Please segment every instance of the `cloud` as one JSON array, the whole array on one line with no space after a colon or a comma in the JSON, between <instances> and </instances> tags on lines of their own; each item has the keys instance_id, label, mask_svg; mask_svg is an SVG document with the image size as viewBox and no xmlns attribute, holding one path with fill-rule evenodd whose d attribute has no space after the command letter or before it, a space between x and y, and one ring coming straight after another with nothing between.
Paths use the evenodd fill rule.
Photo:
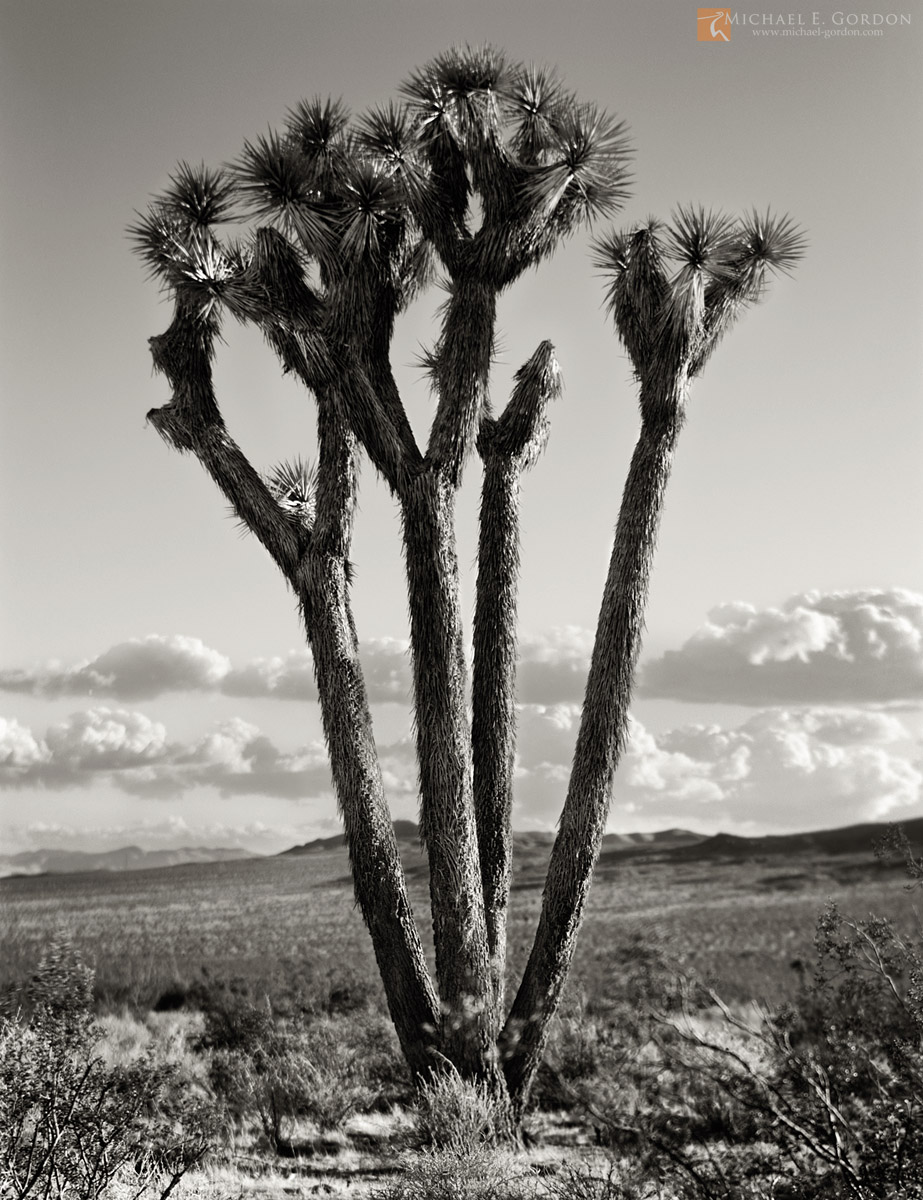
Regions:
<instances>
[{"instance_id":1,"label":"cloud","mask_svg":"<svg viewBox=\"0 0 923 1200\"><path fill-rule=\"evenodd\" d=\"M655 736L635 722L630 745L617 777L615 802L629 811L643 810L656 820L656 814L667 811L673 819L695 817L726 829L745 823L787 829L845 825L866 820L896 819L923 803L923 763L914 760L908 731L895 715L854 709L809 709L761 711L735 729L693 724Z\"/></svg>"},{"instance_id":2,"label":"cloud","mask_svg":"<svg viewBox=\"0 0 923 1200\"><path fill-rule=\"evenodd\" d=\"M22 778L50 758L50 752L47 746L34 737L31 731L14 719L0 718L0 774L12 779Z\"/></svg>"},{"instance_id":3,"label":"cloud","mask_svg":"<svg viewBox=\"0 0 923 1200\"><path fill-rule=\"evenodd\" d=\"M164 759L167 752L165 727L140 713L98 708L75 714L66 721L53 726L48 730L45 741L52 761L59 769L81 771L119 770Z\"/></svg>"},{"instance_id":4,"label":"cloud","mask_svg":"<svg viewBox=\"0 0 923 1200\"><path fill-rule=\"evenodd\" d=\"M197 787L212 787L221 795L259 795L298 800L331 792L329 763L324 746L317 742L293 752L283 752L255 726L236 718L222 723L204 737L189 744L168 741L164 726L141 713L102 708L72 714L70 718L49 728L43 740L13 720L0 723L0 787L42 787L58 790L107 783L128 794L157 798L175 797Z\"/></svg>"},{"instance_id":5,"label":"cloud","mask_svg":"<svg viewBox=\"0 0 923 1200\"><path fill-rule=\"evenodd\" d=\"M284 657L254 659L240 668L232 668L220 682L220 690L226 695L244 698L269 698L299 700L316 700L318 695L314 677L313 660L309 650L292 651ZM360 647L360 656L369 700L374 703L407 702L410 696L411 682L408 642L392 638L371 639Z\"/></svg>"},{"instance_id":6,"label":"cloud","mask_svg":"<svg viewBox=\"0 0 923 1200\"><path fill-rule=\"evenodd\" d=\"M286 657L257 658L239 668L232 668L220 682L220 690L227 695L240 698L265 698L317 700L317 692L314 680L312 657L307 650L290 652Z\"/></svg>"},{"instance_id":7,"label":"cloud","mask_svg":"<svg viewBox=\"0 0 923 1200\"><path fill-rule=\"evenodd\" d=\"M84 696L130 703L148 700L173 692L211 692L241 699L318 700L312 655L307 648L294 650L283 656L259 657L236 667L226 656L189 636L152 634L117 644L94 659L66 666L55 660L29 669L17 668L0 670L0 691L49 697ZM524 703L554 703L581 698L592 645L592 634L574 626L521 636L518 693ZM409 644L400 638L371 639L361 644L360 655L368 695L371 703L410 703L412 686Z\"/></svg>"},{"instance_id":8,"label":"cloud","mask_svg":"<svg viewBox=\"0 0 923 1200\"><path fill-rule=\"evenodd\" d=\"M219 725L203 738L186 747L175 747L166 762L128 772L116 781L126 792L147 797L171 797L195 787L214 788L221 796L250 795L296 800L308 799L331 791L330 771L326 749L318 742L292 752L281 751L258 727L236 717Z\"/></svg>"},{"instance_id":9,"label":"cloud","mask_svg":"<svg viewBox=\"0 0 923 1200\"><path fill-rule=\"evenodd\" d=\"M521 636L519 646L519 666L517 678L517 692L519 701L524 704L553 704L582 699L593 645L593 633L575 625L551 629L542 634L525 634Z\"/></svg>"},{"instance_id":10,"label":"cloud","mask_svg":"<svg viewBox=\"0 0 923 1200\"><path fill-rule=\"evenodd\" d=\"M630 741L616 777L611 828L655 828L685 823L704 829L800 829L882 819L897 819L923 806L923 761L908 729L894 712L853 708L809 707L758 711L736 728L696 723L656 733L632 721ZM284 750L254 724L237 718L219 723L203 737L184 743L169 739L164 726L141 713L102 707L79 713L51 727L42 739L16 721L0 721L0 787L62 791L106 785L128 796L165 801L194 793L306 802L333 812L333 790L327 753L320 743ZM514 780L514 824L519 828L555 826L565 798L580 717L579 705L523 705L519 713L519 737ZM408 736L380 748L379 762L394 816L416 815L417 777L413 739Z\"/></svg>"},{"instance_id":11,"label":"cloud","mask_svg":"<svg viewBox=\"0 0 923 1200\"><path fill-rule=\"evenodd\" d=\"M236 668L227 657L192 636L152 634L115 645L96 658L66 667L54 661L32 669L0 669L0 690L48 697L85 696L132 702L152 699L171 692L213 692L239 698L267 698L315 701L317 697L312 656L307 649L295 650L284 656L254 659ZM396 639L372 639L361 647L361 659L371 702L407 702L410 690L410 673L407 643Z\"/></svg>"},{"instance_id":12,"label":"cloud","mask_svg":"<svg viewBox=\"0 0 923 1200\"><path fill-rule=\"evenodd\" d=\"M802 709L771 709L759 712L737 727L694 724L656 734L632 720L630 740L615 780L611 828L659 828L684 822L710 830L743 828L794 829L841 825L868 820L895 819L923 805L923 762L907 728L897 716L888 712L814 707ZM520 734L516 766L514 824L554 826L567 791L580 714L576 704L525 706L519 714Z\"/></svg>"},{"instance_id":13,"label":"cloud","mask_svg":"<svg viewBox=\"0 0 923 1200\"><path fill-rule=\"evenodd\" d=\"M166 636L153 634L117 644L95 659L67 667L55 662L31 670L11 669L0 671L0 689L49 696L95 696L113 698L129 702L150 699L171 691L214 691L230 671L230 662L226 657L204 645L199 639L180 635Z\"/></svg>"},{"instance_id":14,"label":"cloud","mask_svg":"<svg viewBox=\"0 0 923 1200\"><path fill-rule=\"evenodd\" d=\"M87 785L102 776L119 773L165 761L169 754L164 726L139 713L99 708L77 713L68 719L49 728L42 740L16 721L0 720L0 786L44 786L58 789Z\"/></svg>"},{"instance_id":15,"label":"cloud","mask_svg":"<svg viewBox=\"0 0 923 1200\"><path fill-rule=\"evenodd\" d=\"M724 604L710 611L707 622L677 651L670 651L643 666L638 692L640 696L695 702L718 702L748 705L916 702L923 700L923 596L901 589L823 593L810 592L790 598L779 608L758 609L745 603Z\"/></svg>"}]
</instances>

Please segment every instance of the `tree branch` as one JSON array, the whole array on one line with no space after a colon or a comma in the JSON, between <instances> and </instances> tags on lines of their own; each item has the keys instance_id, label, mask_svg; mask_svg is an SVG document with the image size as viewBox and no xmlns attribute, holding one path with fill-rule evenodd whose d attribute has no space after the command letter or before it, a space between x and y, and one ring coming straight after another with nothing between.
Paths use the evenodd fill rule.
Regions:
<instances>
[{"instance_id":1,"label":"tree branch","mask_svg":"<svg viewBox=\"0 0 923 1200\"><path fill-rule=\"evenodd\" d=\"M167 442L180 451L194 454L245 524L263 545L291 584L309 534L283 510L269 490L265 482L227 432L213 393L211 363L216 326L211 322L196 318L178 301L173 322L165 333L150 339L155 368L166 375L174 390L173 402L147 413L147 419Z\"/></svg>"},{"instance_id":2,"label":"tree branch","mask_svg":"<svg viewBox=\"0 0 923 1200\"><path fill-rule=\"evenodd\" d=\"M151 341L155 365L168 376L176 391L173 402L148 414L150 422L174 448L194 453L246 524L266 547L298 595L313 656L325 732L337 796L354 873L357 900L371 932L391 1014L410 1067L422 1077L431 1065L429 1052L438 1024L438 1006L406 890L401 861L384 792L348 597L349 554L356 493L356 444L335 389L318 391L319 464L313 530L290 518L226 431L213 393L211 372L215 325L195 319L180 304L169 331Z\"/></svg>"},{"instance_id":3,"label":"tree branch","mask_svg":"<svg viewBox=\"0 0 923 1200\"><path fill-rule=\"evenodd\" d=\"M639 652L656 535L684 405L684 380L676 381L671 394L650 400L642 394L642 412L657 414L657 423L644 422L626 481L600 613L569 786L549 866L538 929L526 969L503 1033L503 1052L509 1089L516 1105L524 1103L547 1038L549 1022L558 1005L572 957L607 818L614 773L627 737L629 704L633 674Z\"/></svg>"},{"instance_id":4,"label":"tree branch","mask_svg":"<svg viewBox=\"0 0 923 1200\"><path fill-rule=\"evenodd\" d=\"M537 459L547 439L547 404L560 390L559 372L551 344L545 341L517 374L515 390L501 418L484 422L477 443L484 465L480 521L474 639L472 750L474 774L474 803L495 1010L501 1012L505 981L506 919L512 868L511 809L516 730L515 691L519 557L518 493L522 472Z\"/></svg>"},{"instance_id":5,"label":"tree branch","mask_svg":"<svg viewBox=\"0 0 923 1200\"><path fill-rule=\"evenodd\" d=\"M348 564L344 559L312 547L299 573L298 591L315 667L325 736L352 869L356 899L371 936L391 1015L405 1056L416 1077L424 1078L433 1065L432 1051L439 1027L439 1005L427 969L424 953L408 895L401 860L384 791L348 595Z\"/></svg>"},{"instance_id":6,"label":"tree branch","mask_svg":"<svg viewBox=\"0 0 923 1200\"><path fill-rule=\"evenodd\" d=\"M473 444L480 421L489 414L488 383L494 344L494 328L496 317L496 289L462 273L454 283L452 293L446 307L442 336L434 358L433 372L438 391L439 399L429 438L427 458L433 469L442 473L455 489L459 486L464 466Z\"/></svg>"}]
</instances>

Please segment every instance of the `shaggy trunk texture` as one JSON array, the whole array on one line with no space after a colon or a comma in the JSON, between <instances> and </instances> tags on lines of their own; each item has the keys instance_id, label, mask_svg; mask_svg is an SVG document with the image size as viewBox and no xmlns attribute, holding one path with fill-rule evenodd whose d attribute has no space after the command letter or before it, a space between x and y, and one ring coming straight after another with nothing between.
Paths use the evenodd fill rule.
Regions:
<instances>
[{"instance_id":1,"label":"shaggy trunk texture","mask_svg":"<svg viewBox=\"0 0 923 1200\"><path fill-rule=\"evenodd\" d=\"M300 564L296 588L313 657L326 743L352 869L356 899L370 933L389 1008L407 1062L417 1077L425 1077L432 1065L432 1046L438 1024L438 1004L407 894L402 864L385 795L349 599L349 552L356 501L357 445L346 418L338 391L318 391L318 461L315 520L307 553Z\"/></svg>"},{"instance_id":2,"label":"shaggy trunk texture","mask_svg":"<svg viewBox=\"0 0 923 1200\"><path fill-rule=\"evenodd\" d=\"M370 933L389 1008L405 1058L415 1075L424 1077L433 1064L431 1052L439 1019L439 1008L407 894L401 861L385 796L347 596L345 562L332 556L311 554L301 575L299 592L315 667L325 735L353 873L356 899Z\"/></svg>"},{"instance_id":3,"label":"shaggy trunk texture","mask_svg":"<svg viewBox=\"0 0 923 1200\"><path fill-rule=\"evenodd\" d=\"M409 596L422 838L428 850L437 978L442 1011L440 1050L468 1078L482 1075L485 1063L494 1058L496 1030L490 1025L488 952L472 796L471 744L467 712L465 655L460 615L458 569L454 540L454 487L435 472L422 472L402 495L403 528Z\"/></svg>"},{"instance_id":4,"label":"shaggy trunk texture","mask_svg":"<svg viewBox=\"0 0 923 1200\"><path fill-rule=\"evenodd\" d=\"M520 466L488 446L482 452L485 460L478 553L478 576L474 628L474 663L472 697L472 734L474 769L474 801L490 963L492 1002L499 1028L505 993L506 927L512 869L512 785L516 740L515 686L516 656L516 611L519 556L518 489Z\"/></svg>"},{"instance_id":5,"label":"shaggy trunk texture","mask_svg":"<svg viewBox=\"0 0 923 1200\"><path fill-rule=\"evenodd\" d=\"M494 329L496 317L496 288L464 276L453 282L453 289L447 304L442 337L432 364L432 372L438 389L439 401L430 433L427 458L455 491L460 486L465 463L474 443L480 419L489 414L488 382L494 343Z\"/></svg>"},{"instance_id":6,"label":"shaggy trunk texture","mask_svg":"<svg viewBox=\"0 0 923 1200\"><path fill-rule=\"evenodd\" d=\"M472 740L474 755L474 812L478 825L478 848L490 958L491 1002L500 1024L507 964L507 912L513 868L513 772L516 750L516 584L519 573L519 467L505 457L486 450L478 554L478 595L474 610L474 676L472 690Z\"/></svg>"},{"instance_id":7,"label":"shaggy trunk texture","mask_svg":"<svg viewBox=\"0 0 923 1200\"><path fill-rule=\"evenodd\" d=\"M166 334L151 340L155 363L175 389L172 402L147 414L150 422L173 447L196 456L238 515L267 548L298 597L313 658L332 774L353 870L357 901L370 932L390 1011L407 1062L417 1077L424 1078L433 1066L432 1049L439 1022L439 1004L429 976L425 956L407 894L402 865L385 796L348 597L349 573L348 553L355 505L356 443L343 417L339 395L318 392L319 461L317 487L319 521L309 530L286 514L226 430L214 401L210 362L215 331L180 309Z\"/></svg>"},{"instance_id":8,"label":"shaggy trunk texture","mask_svg":"<svg viewBox=\"0 0 923 1200\"><path fill-rule=\"evenodd\" d=\"M560 391L560 376L552 344L544 340L518 373L511 398L501 417L483 419L477 445L484 467L480 512L477 579L473 637L472 740L474 772L474 802L490 961L492 1002L499 1031L505 999L506 929L512 869L512 794L516 741L516 677L519 557L519 490L522 473L539 458L548 436L547 407Z\"/></svg>"},{"instance_id":9,"label":"shaggy trunk texture","mask_svg":"<svg viewBox=\"0 0 923 1200\"><path fill-rule=\"evenodd\" d=\"M682 419L683 393L678 390L667 396L642 397L643 425L626 481L600 613L568 791L544 889L541 914L533 948L500 1040L505 1073L515 1112L522 1113L543 1054L551 1021L558 1007L569 969L607 818L614 773L626 741L632 680L640 646L655 543L676 440Z\"/></svg>"}]
</instances>

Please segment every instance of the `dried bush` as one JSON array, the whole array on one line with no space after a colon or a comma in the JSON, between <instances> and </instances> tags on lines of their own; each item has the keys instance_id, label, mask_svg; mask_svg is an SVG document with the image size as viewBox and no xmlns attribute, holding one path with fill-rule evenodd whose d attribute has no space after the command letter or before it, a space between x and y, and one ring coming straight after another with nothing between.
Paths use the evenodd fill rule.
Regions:
<instances>
[{"instance_id":1,"label":"dried bush","mask_svg":"<svg viewBox=\"0 0 923 1200\"><path fill-rule=\"evenodd\" d=\"M203 1101L192 1094L176 1066L157 1063L147 1054L128 1066L107 1064L98 1051L101 1030L92 1015L93 974L64 943L56 943L46 952L18 1007L0 1016L0 1194L19 1200L27 1198L94 1200L106 1196L118 1180L123 1195L168 1197L183 1176L203 1160L210 1148L215 1128Z\"/></svg>"},{"instance_id":2,"label":"dried bush","mask_svg":"<svg viewBox=\"0 0 923 1200\"><path fill-rule=\"evenodd\" d=\"M495 1132L499 1124L496 1103L485 1082L464 1080L453 1066L445 1064L443 1069L434 1070L428 1079L417 1088L413 1142L418 1147L446 1151L457 1157L478 1156L483 1148L495 1142Z\"/></svg>"},{"instance_id":3,"label":"dried bush","mask_svg":"<svg viewBox=\"0 0 923 1200\"><path fill-rule=\"evenodd\" d=\"M766 1196L824 1200L848 1196L861 1200L921 1200L923 1196L923 956L920 932L906 937L882 917L848 920L831 904L816 922L816 968L797 1001L780 1011L732 1009L712 988L690 983L680 1015L661 1013L652 1019L648 1048L634 1057L634 1089L597 1089L589 1108L607 1143L624 1146L624 1134L631 1131L650 1177L681 1187L683 1196L733 1200Z\"/></svg>"},{"instance_id":4,"label":"dried bush","mask_svg":"<svg viewBox=\"0 0 923 1200\"><path fill-rule=\"evenodd\" d=\"M373 1108L379 1100L374 1071L383 1067L382 1054L365 1057L366 1041L358 1037L354 1043L343 1036L343 1026L357 1023L325 1017L284 1019L274 1014L268 1002L260 1006L238 997L212 1003L204 1015L205 1028L196 1045L208 1054L210 1083L231 1118L241 1123L256 1118L268 1143L276 1153L293 1153L293 1135L299 1119L310 1120L322 1130L338 1129L353 1113Z\"/></svg>"},{"instance_id":5,"label":"dried bush","mask_svg":"<svg viewBox=\"0 0 923 1200\"><path fill-rule=\"evenodd\" d=\"M401 1174L394 1180L372 1194L374 1200L533 1200L537 1195L533 1178L518 1168L510 1156L492 1149L483 1142L467 1149L427 1148L408 1159Z\"/></svg>"}]
</instances>

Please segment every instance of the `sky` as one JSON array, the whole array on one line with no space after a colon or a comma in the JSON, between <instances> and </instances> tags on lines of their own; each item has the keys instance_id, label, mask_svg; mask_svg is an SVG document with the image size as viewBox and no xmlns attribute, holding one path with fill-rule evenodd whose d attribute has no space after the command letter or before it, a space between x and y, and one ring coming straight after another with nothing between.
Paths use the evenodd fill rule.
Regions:
<instances>
[{"instance_id":1,"label":"sky","mask_svg":"<svg viewBox=\"0 0 923 1200\"><path fill-rule=\"evenodd\" d=\"M923 655L921 251L923 10L904 0L895 9L735 7L729 43L698 42L696 7L680 0L644 6L581 0L0 0L0 554L0 854L45 847L226 845L271 853L338 829L311 671L293 598L255 540L243 537L202 468L166 448L144 417L169 395L152 371L146 339L170 323L169 307L131 253L125 230L182 161L219 166L309 97L341 97L355 114L387 102L410 72L453 45L493 43L514 59L554 66L568 87L628 122L634 147L632 196L611 224L622 228L690 203L741 215L754 208L790 214L808 233L808 255L730 334L693 387L660 532L628 751L617 775L609 829L780 832L923 815ZM631 371L606 312L584 232L502 298L493 400L501 408L513 374L544 337L553 341L564 378L545 455L523 482L520 706L514 825L554 829L566 787L590 648L621 491L639 420ZM361 481L354 602L386 784L395 818L416 815L399 523L390 496L366 466ZM216 369L216 390L231 431L259 469L312 450L312 398L280 374L255 331L228 326ZM416 359L434 339L437 291L417 300L398 327L392 360L413 424L422 437L433 403ZM466 613L471 611L479 477L471 463L458 518Z\"/></svg>"}]
</instances>

